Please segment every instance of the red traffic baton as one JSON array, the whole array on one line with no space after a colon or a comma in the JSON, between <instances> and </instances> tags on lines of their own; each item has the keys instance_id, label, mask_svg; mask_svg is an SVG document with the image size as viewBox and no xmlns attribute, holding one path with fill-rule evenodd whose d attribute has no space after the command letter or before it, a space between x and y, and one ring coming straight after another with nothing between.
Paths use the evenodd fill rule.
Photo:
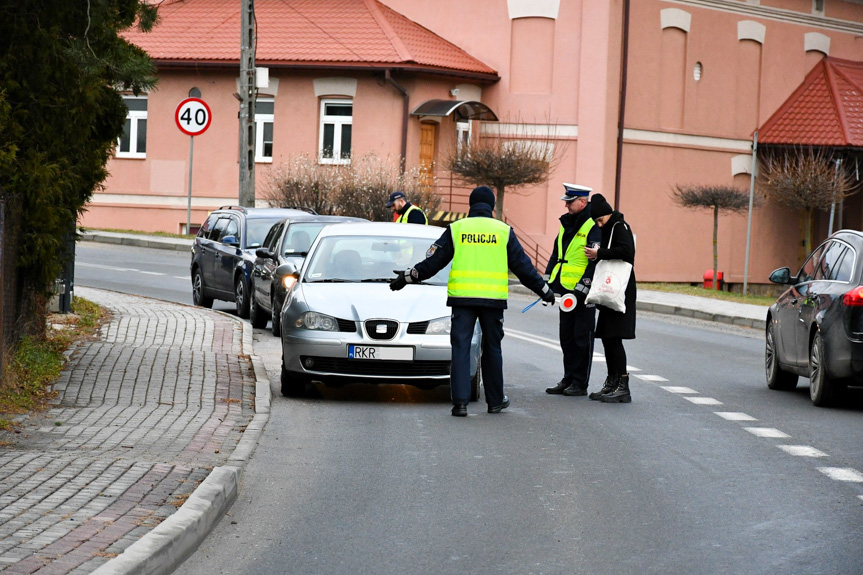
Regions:
<instances>
[{"instance_id":1,"label":"red traffic baton","mask_svg":"<svg viewBox=\"0 0 863 575\"><path fill-rule=\"evenodd\" d=\"M573 310L577 307L577 300L573 293L566 293L560 300L560 307L561 311L565 312L569 312Z\"/></svg>"}]
</instances>

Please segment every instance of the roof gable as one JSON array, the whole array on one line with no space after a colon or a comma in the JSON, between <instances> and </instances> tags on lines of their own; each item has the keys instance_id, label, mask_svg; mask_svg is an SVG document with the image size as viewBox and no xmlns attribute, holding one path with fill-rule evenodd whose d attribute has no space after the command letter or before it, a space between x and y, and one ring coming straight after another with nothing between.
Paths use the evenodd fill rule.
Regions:
<instances>
[{"instance_id":1,"label":"roof gable","mask_svg":"<svg viewBox=\"0 0 863 575\"><path fill-rule=\"evenodd\" d=\"M255 0L257 35L256 64L263 66L304 67L345 66L372 68L401 67L487 76L492 82L498 78L495 71L460 48L375 0ZM149 34L131 29L124 34L127 39L144 49L159 64L205 63L240 65L240 3L235 0L183 0L163 3L159 8L160 21Z\"/></svg>"},{"instance_id":2,"label":"roof gable","mask_svg":"<svg viewBox=\"0 0 863 575\"><path fill-rule=\"evenodd\" d=\"M836 147L863 147L863 63L825 57L812 69L801 84L782 105L758 130L758 143L784 145L806 145Z\"/></svg>"}]
</instances>

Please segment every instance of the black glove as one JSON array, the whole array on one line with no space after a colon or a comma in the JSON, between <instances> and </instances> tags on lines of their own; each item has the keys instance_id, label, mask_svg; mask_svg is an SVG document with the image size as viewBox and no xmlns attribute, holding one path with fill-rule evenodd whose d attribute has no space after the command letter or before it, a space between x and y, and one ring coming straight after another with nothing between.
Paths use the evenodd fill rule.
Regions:
<instances>
[{"instance_id":1,"label":"black glove","mask_svg":"<svg viewBox=\"0 0 863 575\"><path fill-rule=\"evenodd\" d=\"M554 304L555 300L555 295L553 291L546 285L545 290L541 296L542 300L547 304Z\"/></svg>"},{"instance_id":2,"label":"black glove","mask_svg":"<svg viewBox=\"0 0 863 575\"><path fill-rule=\"evenodd\" d=\"M393 270L398 276L390 282L389 286L392 291L397 291L403 289L408 283L405 278L405 271L401 270Z\"/></svg>"}]
</instances>

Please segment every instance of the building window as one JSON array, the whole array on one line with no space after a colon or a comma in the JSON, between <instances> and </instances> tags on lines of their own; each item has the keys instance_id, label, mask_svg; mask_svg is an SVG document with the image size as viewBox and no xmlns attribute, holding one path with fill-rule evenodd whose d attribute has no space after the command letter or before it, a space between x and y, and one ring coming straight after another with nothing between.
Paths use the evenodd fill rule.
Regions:
<instances>
[{"instance_id":1,"label":"building window","mask_svg":"<svg viewBox=\"0 0 863 575\"><path fill-rule=\"evenodd\" d=\"M255 109L256 138L255 151L255 161L261 163L270 163L273 159L273 137L274 115L274 100L271 98L261 98L256 100Z\"/></svg>"},{"instance_id":2,"label":"building window","mask_svg":"<svg viewBox=\"0 0 863 575\"><path fill-rule=\"evenodd\" d=\"M319 153L319 162L326 164L346 164L350 162L351 152L352 118L352 100L322 100L321 107L321 123Z\"/></svg>"},{"instance_id":3,"label":"building window","mask_svg":"<svg viewBox=\"0 0 863 575\"><path fill-rule=\"evenodd\" d=\"M465 148L470 148L471 138L471 122L469 121L460 121L456 123L457 145L458 152L460 152Z\"/></svg>"},{"instance_id":4,"label":"building window","mask_svg":"<svg viewBox=\"0 0 863 575\"><path fill-rule=\"evenodd\" d=\"M147 106L147 96L123 96L123 101L127 108L127 115L122 134L118 140L116 152L116 157L125 158L146 158Z\"/></svg>"}]
</instances>

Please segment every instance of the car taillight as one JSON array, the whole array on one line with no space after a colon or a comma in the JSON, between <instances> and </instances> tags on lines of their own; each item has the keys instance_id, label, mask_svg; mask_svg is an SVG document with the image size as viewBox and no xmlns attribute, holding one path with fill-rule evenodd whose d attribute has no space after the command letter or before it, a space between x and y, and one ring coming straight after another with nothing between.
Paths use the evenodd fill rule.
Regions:
<instances>
[{"instance_id":1,"label":"car taillight","mask_svg":"<svg viewBox=\"0 0 863 575\"><path fill-rule=\"evenodd\" d=\"M842 302L845 306L854 307L863 307L863 286L859 286L844 294Z\"/></svg>"}]
</instances>

